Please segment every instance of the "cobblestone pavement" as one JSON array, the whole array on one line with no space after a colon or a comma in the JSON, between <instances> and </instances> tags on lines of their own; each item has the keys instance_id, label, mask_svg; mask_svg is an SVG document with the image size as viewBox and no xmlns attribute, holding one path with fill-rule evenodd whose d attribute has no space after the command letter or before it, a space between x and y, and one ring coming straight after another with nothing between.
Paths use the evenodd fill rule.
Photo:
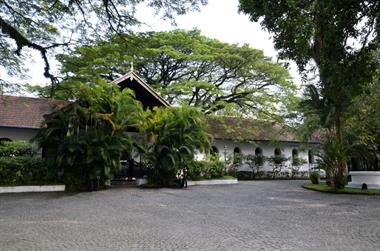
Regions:
<instances>
[{"instance_id":1,"label":"cobblestone pavement","mask_svg":"<svg viewBox=\"0 0 380 251\"><path fill-rule=\"evenodd\" d=\"M325 194L302 189L300 181L257 181L255 182L241 182L237 185L225 186L192 187L185 190L175 189L161 189L157 190L130 188L121 188L91 193L67 194L52 193L0 195L0 250L219 250L380 250L380 196L341 195Z\"/></svg>"}]
</instances>

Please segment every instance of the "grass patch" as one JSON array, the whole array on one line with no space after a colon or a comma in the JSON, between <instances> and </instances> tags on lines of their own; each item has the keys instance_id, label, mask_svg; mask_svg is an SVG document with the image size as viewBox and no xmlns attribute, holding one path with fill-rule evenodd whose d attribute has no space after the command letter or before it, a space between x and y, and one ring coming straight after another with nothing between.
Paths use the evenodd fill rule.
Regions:
<instances>
[{"instance_id":1,"label":"grass patch","mask_svg":"<svg viewBox=\"0 0 380 251\"><path fill-rule=\"evenodd\" d=\"M348 187L341 189L335 190L334 188L330 187L324 183L317 184L307 183L302 186L307 189L316 191L329 193L344 194L353 194L372 195L380 195L380 189L373 189L363 190L359 188L348 188Z\"/></svg>"}]
</instances>

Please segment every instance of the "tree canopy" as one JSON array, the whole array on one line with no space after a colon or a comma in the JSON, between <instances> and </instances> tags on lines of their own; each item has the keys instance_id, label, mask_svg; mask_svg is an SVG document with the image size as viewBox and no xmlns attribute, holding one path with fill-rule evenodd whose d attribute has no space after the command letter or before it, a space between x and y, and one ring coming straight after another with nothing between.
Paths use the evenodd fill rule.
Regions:
<instances>
[{"instance_id":1,"label":"tree canopy","mask_svg":"<svg viewBox=\"0 0 380 251\"><path fill-rule=\"evenodd\" d=\"M55 48L72 44L86 44L97 38L107 36L111 34L129 32L132 25L140 23L135 17L136 6L139 4L145 4L155 10L157 14L161 14L165 18L172 19L175 14L184 14L189 11L198 9L200 5L205 5L208 0L112 0L33 0L26 1L22 0L0 0L0 65L6 68L10 74L20 71L20 66L23 59L22 50L27 47L39 51L45 64L44 72L44 76L55 82L57 81L51 72L49 60L49 54Z\"/></svg>"},{"instance_id":2,"label":"tree canopy","mask_svg":"<svg viewBox=\"0 0 380 251\"><path fill-rule=\"evenodd\" d=\"M265 117L272 115L284 115L290 106L294 104L296 88L292 81L287 69L280 64L272 62L270 58L264 56L261 50L253 49L246 45L227 44L201 35L197 30L188 31L180 30L169 32L153 32L130 35L115 36L106 41L100 41L95 45L78 47L73 54L59 56L58 58L62 65L63 78L70 79L78 79L82 81L89 81L95 77L101 76L111 81L123 75L130 70L132 60L135 71L140 75L170 103L175 104L200 107L205 113L213 113L217 112L226 114L230 112Z\"/></svg>"},{"instance_id":3,"label":"tree canopy","mask_svg":"<svg viewBox=\"0 0 380 251\"><path fill-rule=\"evenodd\" d=\"M295 60L301 72L305 72L308 67L313 66L317 68L320 80L318 86L309 87L309 97L314 97L308 105L316 105L312 108L320 117L320 121L335 133L334 144L342 148L347 138L343 138L343 130L346 114L355 97L363 93L363 87L372 81L374 72L379 63L372 58L379 45L379 30L380 2L376 0L363 0L333 1L317 0L295 1L282 0L278 1L251 0L240 0L239 10L249 15L252 21L261 21L261 25L273 35L275 46L281 57ZM343 176L345 165L342 157L337 163L337 176ZM334 123L329 123L329 118ZM344 152L341 148L340 152Z\"/></svg>"}]
</instances>

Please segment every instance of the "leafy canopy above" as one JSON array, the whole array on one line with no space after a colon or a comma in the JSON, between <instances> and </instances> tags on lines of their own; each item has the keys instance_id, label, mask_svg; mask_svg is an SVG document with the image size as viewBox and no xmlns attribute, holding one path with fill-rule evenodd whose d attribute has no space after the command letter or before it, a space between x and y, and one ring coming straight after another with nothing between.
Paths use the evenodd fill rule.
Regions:
<instances>
[{"instance_id":1,"label":"leafy canopy above","mask_svg":"<svg viewBox=\"0 0 380 251\"><path fill-rule=\"evenodd\" d=\"M0 65L6 68L10 74L14 74L20 70L21 63L24 59L21 53L23 49L27 47L39 51L45 63L44 76L51 79L55 83L57 79L51 74L49 59L49 53L55 48L72 44L86 44L100 37L105 37L115 33L122 33L129 32L132 25L140 23L135 17L136 7L140 4L144 4L154 9L157 14L161 14L165 18L173 20L174 15L180 15L192 10L198 10L199 6L207 4L207 0L53 0L0 0Z\"/></svg>"},{"instance_id":2,"label":"leafy canopy above","mask_svg":"<svg viewBox=\"0 0 380 251\"><path fill-rule=\"evenodd\" d=\"M200 107L204 113L242 114L265 118L287 114L290 106L295 103L295 97L296 87L293 83L287 69L280 64L272 62L270 58L264 56L261 50L253 49L246 45L227 44L201 35L197 30L188 31L180 30L170 32L153 32L130 35L115 36L106 41L100 41L96 45L78 47L73 54L59 56L58 58L62 65L63 78L68 80L73 79L90 82L94 78L102 77L111 81L123 75L130 70L132 60L136 72L141 76L171 104Z\"/></svg>"}]
</instances>

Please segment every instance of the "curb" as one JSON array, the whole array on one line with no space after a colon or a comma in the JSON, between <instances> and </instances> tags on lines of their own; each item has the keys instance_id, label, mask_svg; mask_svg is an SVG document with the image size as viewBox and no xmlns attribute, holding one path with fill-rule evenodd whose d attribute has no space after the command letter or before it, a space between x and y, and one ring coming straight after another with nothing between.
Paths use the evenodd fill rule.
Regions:
<instances>
[{"instance_id":1,"label":"curb","mask_svg":"<svg viewBox=\"0 0 380 251\"><path fill-rule=\"evenodd\" d=\"M15 193L34 192L60 192L65 191L65 185L44 185L40 186L36 185L31 185L33 186L8 186L0 187L0 194L5 193Z\"/></svg>"},{"instance_id":2,"label":"curb","mask_svg":"<svg viewBox=\"0 0 380 251\"><path fill-rule=\"evenodd\" d=\"M238 184L238 180L236 179L211 179L213 180L209 180L191 181L189 180L187 184L188 186L203 185L227 185Z\"/></svg>"}]
</instances>

